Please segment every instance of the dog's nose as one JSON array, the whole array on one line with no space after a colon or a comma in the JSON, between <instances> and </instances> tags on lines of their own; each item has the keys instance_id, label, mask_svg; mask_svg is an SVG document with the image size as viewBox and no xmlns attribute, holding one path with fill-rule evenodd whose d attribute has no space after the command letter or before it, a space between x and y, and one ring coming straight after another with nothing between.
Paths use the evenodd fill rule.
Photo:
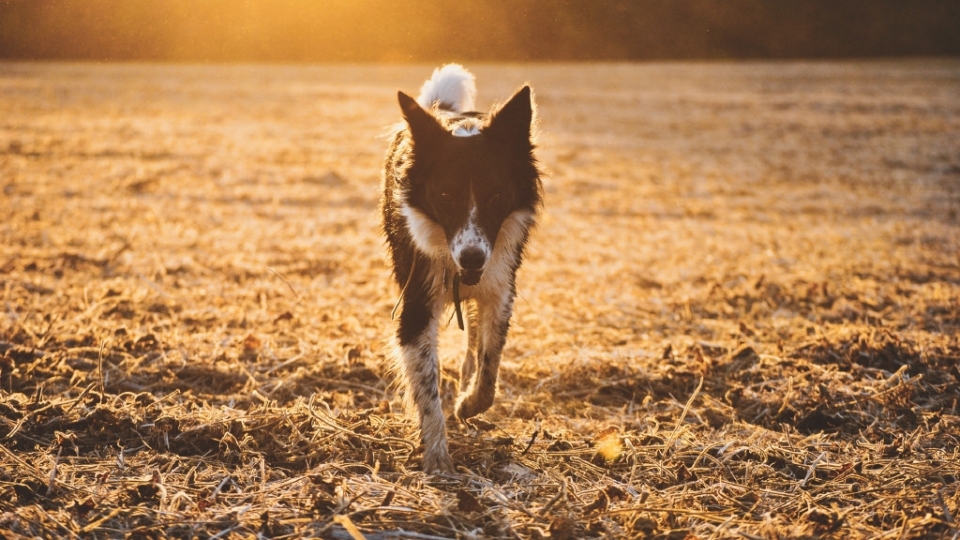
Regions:
<instances>
[{"instance_id":1,"label":"dog's nose","mask_svg":"<svg viewBox=\"0 0 960 540\"><path fill-rule=\"evenodd\" d=\"M464 250L459 257L459 264L462 269L467 270L478 270L482 269L486 261L486 255L481 249L472 247Z\"/></svg>"}]
</instances>

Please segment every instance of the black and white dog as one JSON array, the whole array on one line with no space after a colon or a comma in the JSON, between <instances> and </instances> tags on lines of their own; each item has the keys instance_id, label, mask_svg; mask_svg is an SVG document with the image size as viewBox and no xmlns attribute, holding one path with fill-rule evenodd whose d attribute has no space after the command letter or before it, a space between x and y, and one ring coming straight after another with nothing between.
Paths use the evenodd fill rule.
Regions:
<instances>
[{"instance_id":1,"label":"black and white dog","mask_svg":"<svg viewBox=\"0 0 960 540\"><path fill-rule=\"evenodd\" d=\"M474 112L475 77L459 65L451 64L435 70L416 100L401 92L397 95L405 122L392 141L383 170L382 222L392 260L394 277L401 288L398 331L399 367L408 396L418 415L424 451L423 467L426 472L453 472L439 390L438 328L446 307L455 302L459 318L461 300L467 315L468 349L461 368L460 391L456 405L456 418L463 420L484 412L492 405L496 389L500 359L507 335L515 296L515 279L530 230L534 226L542 202L541 173L534 155L533 133L535 109L530 88L526 85L488 115Z\"/></svg>"}]
</instances>

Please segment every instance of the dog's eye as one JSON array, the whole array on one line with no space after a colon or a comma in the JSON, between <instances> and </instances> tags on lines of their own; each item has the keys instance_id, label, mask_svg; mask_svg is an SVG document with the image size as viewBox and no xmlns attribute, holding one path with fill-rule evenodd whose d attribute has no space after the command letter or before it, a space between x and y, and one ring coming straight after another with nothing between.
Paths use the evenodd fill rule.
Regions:
<instances>
[{"instance_id":1,"label":"dog's eye","mask_svg":"<svg viewBox=\"0 0 960 540\"><path fill-rule=\"evenodd\" d=\"M441 200L447 203L453 202L453 197L450 193L442 192L440 195Z\"/></svg>"},{"instance_id":2,"label":"dog's eye","mask_svg":"<svg viewBox=\"0 0 960 540\"><path fill-rule=\"evenodd\" d=\"M492 204L492 203L496 203L500 201L502 197L501 198L501 193L497 192L492 195L488 198L488 202Z\"/></svg>"}]
</instances>

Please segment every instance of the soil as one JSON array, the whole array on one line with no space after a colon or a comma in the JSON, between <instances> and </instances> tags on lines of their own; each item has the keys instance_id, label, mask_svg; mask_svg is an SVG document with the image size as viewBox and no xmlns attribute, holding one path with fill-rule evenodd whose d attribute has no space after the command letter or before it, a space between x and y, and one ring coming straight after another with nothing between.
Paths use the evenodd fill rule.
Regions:
<instances>
[{"instance_id":1,"label":"soil","mask_svg":"<svg viewBox=\"0 0 960 540\"><path fill-rule=\"evenodd\" d=\"M391 378L391 311L399 292L391 281L377 219L380 168L391 124L400 119L395 90L415 91L434 66L367 66L0 63L0 535L6 538L121 537L309 538L956 538L960 511L960 60L848 62L473 65L484 109L528 81L535 88L540 116L539 156L547 170L545 210L525 260L495 407L470 425L448 422L457 477L424 476L415 427ZM443 335L443 394L450 411L465 335L449 323Z\"/></svg>"}]
</instances>

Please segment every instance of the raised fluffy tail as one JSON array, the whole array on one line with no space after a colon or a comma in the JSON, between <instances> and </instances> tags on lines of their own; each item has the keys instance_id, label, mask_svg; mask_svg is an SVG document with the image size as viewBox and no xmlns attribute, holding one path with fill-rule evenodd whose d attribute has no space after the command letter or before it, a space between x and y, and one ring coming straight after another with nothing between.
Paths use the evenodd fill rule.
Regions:
<instances>
[{"instance_id":1,"label":"raised fluffy tail","mask_svg":"<svg viewBox=\"0 0 960 540\"><path fill-rule=\"evenodd\" d=\"M474 103L476 94L475 77L461 65L455 64L447 64L440 68L435 69L430 79L422 85L417 102L423 107L428 109L435 106L442 109L457 113L475 110Z\"/></svg>"}]
</instances>

